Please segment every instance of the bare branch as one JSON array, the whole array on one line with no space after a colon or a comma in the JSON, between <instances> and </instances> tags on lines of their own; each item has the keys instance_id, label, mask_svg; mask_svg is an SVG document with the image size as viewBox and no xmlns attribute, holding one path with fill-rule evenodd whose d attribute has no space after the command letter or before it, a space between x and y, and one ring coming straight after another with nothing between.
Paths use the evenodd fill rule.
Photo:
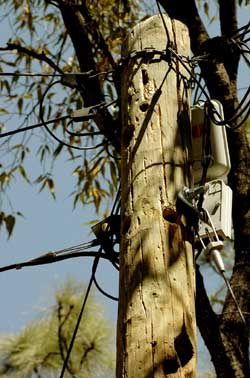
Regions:
<instances>
[{"instance_id":1,"label":"bare branch","mask_svg":"<svg viewBox=\"0 0 250 378\"><path fill-rule=\"evenodd\" d=\"M57 312L59 326L58 324L58 342L60 354L63 362L65 361L65 357L63 348L65 348L67 354L68 347L67 344L67 340L64 336L62 332L62 329L64 325L68 319L71 313L72 313L73 307L70 307L68 311L64 317L64 319L62 319L62 315L61 312L62 308L62 304L60 303L58 303L58 307ZM69 374L74 378L74 374L72 370L70 364L71 366L70 360L69 360L66 366L66 368Z\"/></svg>"},{"instance_id":2,"label":"bare branch","mask_svg":"<svg viewBox=\"0 0 250 378\"><path fill-rule=\"evenodd\" d=\"M17 50L17 52L25 54L38 60L46 63L50 66L56 71L60 73L64 73L63 72L44 52L39 53L34 50L20 45L16 43L7 43L7 47L0 47L0 51L10 51Z\"/></svg>"},{"instance_id":3,"label":"bare branch","mask_svg":"<svg viewBox=\"0 0 250 378\"><path fill-rule=\"evenodd\" d=\"M209 38L207 31L201 19L197 9L196 4L194 0L188 0L184 1L178 0L159 0L159 2L166 11L171 18L176 19L186 24L189 30L191 42L191 49L195 55L200 55L200 50L201 44Z\"/></svg>"},{"instance_id":4,"label":"bare branch","mask_svg":"<svg viewBox=\"0 0 250 378\"><path fill-rule=\"evenodd\" d=\"M60 9L66 28L71 38L80 66L81 72L85 72L93 70L97 72L98 71L94 55L94 44L89 38L85 20L79 8L67 3L60 3ZM120 150L120 135L118 126L107 109L104 109L96 119L96 123L101 132L102 132L118 151ZM91 106L103 101L104 98L98 76L92 79L90 84L87 78L82 77L79 81L80 86L82 87L81 94L83 98L85 106Z\"/></svg>"},{"instance_id":5,"label":"bare branch","mask_svg":"<svg viewBox=\"0 0 250 378\"><path fill-rule=\"evenodd\" d=\"M219 12L220 20L221 34L229 37L236 32L238 27L237 24L237 16L236 1L234 0L219 0Z\"/></svg>"},{"instance_id":6,"label":"bare branch","mask_svg":"<svg viewBox=\"0 0 250 378\"><path fill-rule=\"evenodd\" d=\"M212 360L218 377L222 378L233 377L233 372L230 367L229 357L226 355L220 332L218 318L214 312L209 301L204 285L203 278L199 270L199 268L197 265L196 274L196 312L197 324L203 339L211 355Z\"/></svg>"}]
</instances>

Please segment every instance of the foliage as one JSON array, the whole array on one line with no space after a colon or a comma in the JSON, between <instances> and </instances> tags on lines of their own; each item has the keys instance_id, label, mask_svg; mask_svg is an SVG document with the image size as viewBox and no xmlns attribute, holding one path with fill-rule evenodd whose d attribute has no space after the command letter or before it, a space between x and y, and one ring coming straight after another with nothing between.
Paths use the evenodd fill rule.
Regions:
<instances>
[{"instance_id":1,"label":"foliage","mask_svg":"<svg viewBox=\"0 0 250 378\"><path fill-rule=\"evenodd\" d=\"M15 129L40 122L41 114L45 120L57 118L85 105L90 97L90 88L96 79L88 80L84 85L84 91L72 87L66 77L61 81L61 73L81 72L82 66L70 33L62 19L62 7L67 6L77 11L82 2L76 1L12 0L0 1L2 28L9 31L9 38L2 39L0 46L0 72L15 72L14 76L0 76L1 99L0 112L0 133L10 130L13 123ZM9 237L12 233L14 222L10 225L10 216L16 219L17 212L13 203L13 198L9 198L8 191L19 174L27 184L38 185L40 191L47 189L56 199L56 188L53 179L53 169L55 160L62 156L64 160L68 158L75 166L72 172L72 181L74 188L71 194L74 207L79 204L93 203L98 213L102 199L113 196L118 184L119 172L119 156L106 136L96 136L80 137L76 135L69 135L66 131L66 122L55 121L50 129L59 139L67 143L68 147L56 141L41 127L13 136L0 139L0 149L2 164L0 168L0 177L1 193L0 197L1 217L0 226L5 223ZM91 54L91 70L95 75L115 69L120 57L121 44L129 27L134 24L138 17L138 8L134 0L121 1L107 0L87 0L81 8L81 16L85 21L85 36L90 46L90 52L83 42L82 46L85 56ZM97 76L97 84L99 93L95 93L96 97L107 103L116 99L118 94L111 73L109 76L101 75ZM71 132L92 132L98 130L94 121L72 124ZM26 167L34 148L37 152L37 177L31 177ZM103 145L96 149L79 151L69 146L86 147L97 144L104 141ZM118 108L114 105L109 108L110 121L118 119ZM18 74L30 72L53 76L35 76L30 75L23 77ZM102 129L101 120L98 125ZM46 97L42 97L46 90ZM95 105L94 98L91 105Z\"/></svg>"},{"instance_id":2,"label":"foliage","mask_svg":"<svg viewBox=\"0 0 250 378\"><path fill-rule=\"evenodd\" d=\"M73 331L81 306L82 298L85 288L74 281L67 281L55 294L55 304L42 314L42 317L26 325L24 329L18 334L12 335L7 335L0 337L0 377L20 377L24 378L35 377L39 378L46 377L58 377L60 372ZM68 366L67 377L113 377L114 357L112 350L112 329L104 317L103 310L93 297L88 300Z\"/></svg>"}]
</instances>

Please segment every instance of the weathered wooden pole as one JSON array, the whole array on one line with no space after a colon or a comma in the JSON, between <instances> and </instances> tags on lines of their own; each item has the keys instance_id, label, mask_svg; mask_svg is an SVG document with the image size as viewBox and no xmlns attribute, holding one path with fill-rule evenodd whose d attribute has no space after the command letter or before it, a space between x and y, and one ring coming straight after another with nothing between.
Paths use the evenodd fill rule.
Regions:
<instances>
[{"instance_id":1,"label":"weathered wooden pole","mask_svg":"<svg viewBox=\"0 0 250 378\"><path fill-rule=\"evenodd\" d=\"M165 52L167 43L167 37L161 17L155 16L139 24L132 30L125 43L123 50L124 61L122 77L122 236L120 264L120 291L117 338L117 378L138 378L195 377L196 361L194 286L194 268L192 247L189 241L189 231L182 217L177 216L175 205L177 193L185 185L190 186L188 174L190 160L188 155L190 136L189 105L189 94L184 84L187 73L172 57L163 57L163 53L154 53L153 49ZM185 56L189 56L189 38L187 28L179 22L164 16L170 39L176 52Z\"/></svg>"}]
</instances>

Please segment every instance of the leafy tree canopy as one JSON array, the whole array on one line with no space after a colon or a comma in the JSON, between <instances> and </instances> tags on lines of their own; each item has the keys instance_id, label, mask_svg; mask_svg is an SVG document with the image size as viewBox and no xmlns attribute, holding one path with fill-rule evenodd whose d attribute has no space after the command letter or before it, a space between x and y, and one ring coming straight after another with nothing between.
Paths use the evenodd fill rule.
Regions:
<instances>
[{"instance_id":1,"label":"leafy tree canopy","mask_svg":"<svg viewBox=\"0 0 250 378\"><path fill-rule=\"evenodd\" d=\"M56 194L53 176L53 163L64 149L74 163L73 177L75 188L72 194L74 207L78 204L94 203L97 212L102 199L113 194L117 186L119 174L119 148L114 149L119 145L119 104L115 101L119 94L119 81L114 72L117 68L120 57L121 43L128 29L135 23L139 16L139 10L134 0L117 2L112 0L90 1L17 1L0 1L1 22L9 33L9 39L2 41L0 49L1 133L8 132L11 128L16 129L39 123L44 120L55 119L72 114L72 110L100 104L112 104L109 108L104 107L93 120L68 124L69 120L61 122L57 121L47 126L40 127L0 139L1 164L0 169L1 202L0 225L5 225L10 237L14 227L16 216L22 215L15 208L16 204L9 200L8 191L17 176L21 176L27 183L38 185L40 191L47 188L55 199ZM34 149L41 164L37 166L37 177L30 177L26 167L27 160ZM80 76L68 74L83 72ZM5 75L6 72L13 73L13 76ZM102 135L94 135L100 130ZM99 145L92 150L91 145ZM56 140L52 138L51 132L55 135ZM82 132L88 136L79 136Z\"/></svg>"},{"instance_id":2,"label":"leafy tree canopy","mask_svg":"<svg viewBox=\"0 0 250 378\"><path fill-rule=\"evenodd\" d=\"M58 377L60 373L77 319L82 303L82 298L85 288L81 285L74 281L66 281L62 287L55 292L55 303L42 313L40 318L29 323L25 327L19 334L0 336L0 377L18 377L29 378ZM107 320L105 319L103 310L101 306L92 295L89 299L86 307L68 364L65 377L84 377L88 378L107 377L112 377L114 373L114 350L112 345L113 339L113 331Z\"/></svg>"}]
</instances>

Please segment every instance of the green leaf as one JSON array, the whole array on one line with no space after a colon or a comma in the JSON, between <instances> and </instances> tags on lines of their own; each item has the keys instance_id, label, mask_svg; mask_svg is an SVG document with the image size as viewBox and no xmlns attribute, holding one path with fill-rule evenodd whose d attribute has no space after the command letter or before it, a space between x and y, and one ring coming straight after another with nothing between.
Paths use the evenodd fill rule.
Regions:
<instances>
[{"instance_id":1,"label":"green leaf","mask_svg":"<svg viewBox=\"0 0 250 378\"><path fill-rule=\"evenodd\" d=\"M25 180L27 183L30 183L30 181L24 168L21 164L18 168L21 175Z\"/></svg>"},{"instance_id":2,"label":"green leaf","mask_svg":"<svg viewBox=\"0 0 250 378\"><path fill-rule=\"evenodd\" d=\"M17 105L19 113L20 115L22 113L23 103L23 99L21 96L18 100Z\"/></svg>"},{"instance_id":3,"label":"green leaf","mask_svg":"<svg viewBox=\"0 0 250 378\"><path fill-rule=\"evenodd\" d=\"M208 2L205 2L204 5L204 12L207 17L209 17L209 7Z\"/></svg>"},{"instance_id":4,"label":"green leaf","mask_svg":"<svg viewBox=\"0 0 250 378\"><path fill-rule=\"evenodd\" d=\"M39 183L45 180L46 177L43 175L39 175L37 179L36 178L35 183Z\"/></svg>"},{"instance_id":5,"label":"green leaf","mask_svg":"<svg viewBox=\"0 0 250 378\"><path fill-rule=\"evenodd\" d=\"M4 212L0 212L0 229L2 225L5 218L5 213Z\"/></svg>"},{"instance_id":6,"label":"green leaf","mask_svg":"<svg viewBox=\"0 0 250 378\"><path fill-rule=\"evenodd\" d=\"M53 157L55 158L59 155L62 150L63 146L64 145L60 143L60 145L59 143L56 149L55 149L53 153Z\"/></svg>"},{"instance_id":7,"label":"green leaf","mask_svg":"<svg viewBox=\"0 0 250 378\"><path fill-rule=\"evenodd\" d=\"M55 193L55 189L54 182L51 178L47 178L49 179L46 179L46 184L50 191L50 192L54 199L56 198Z\"/></svg>"},{"instance_id":8,"label":"green leaf","mask_svg":"<svg viewBox=\"0 0 250 378\"><path fill-rule=\"evenodd\" d=\"M117 184L117 171L116 166L112 160L111 159L109 163L110 167L110 172L113 184L116 186Z\"/></svg>"},{"instance_id":9,"label":"green leaf","mask_svg":"<svg viewBox=\"0 0 250 378\"><path fill-rule=\"evenodd\" d=\"M9 114L9 113L6 109L2 108L0 108L0 113L2 113Z\"/></svg>"},{"instance_id":10,"label":"green leaf","mask_svg":"<svg viewBox=\"0 0 250 378\"><path fill-rule=\"evenodd\" d=\"M19 211L17 211L16 214L17 215L24 218L24 215Z\"/></svg>"},{"instance_id":11,"label":"green leaf","mask_svg":"<svg viewBox=\"0 0 250 378\"><path fill-rule=\"evenodd\" d=\"M4 220L8 234L8 238L10 238L12 234L15 224L16 220L14 216L13 215L9 215L5 217Z\"/></svg>"}]
</instances>

